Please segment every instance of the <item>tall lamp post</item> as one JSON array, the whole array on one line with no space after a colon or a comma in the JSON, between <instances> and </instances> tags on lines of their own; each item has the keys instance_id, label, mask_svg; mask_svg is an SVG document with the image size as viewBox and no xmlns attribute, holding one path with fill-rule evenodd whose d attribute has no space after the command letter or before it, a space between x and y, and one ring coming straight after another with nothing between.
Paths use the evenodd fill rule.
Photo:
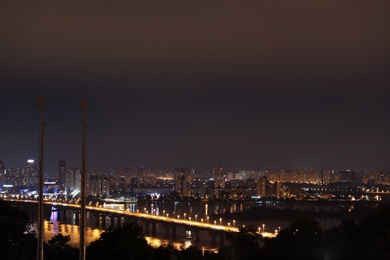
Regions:
<instances>
[{"instance_id":1,"label":"tall lamp post","mask_svg":"<svg viewBox=\"0 0 390 260\"><path fill-rule=\"evenodd\" d=\"M37 100L38 105L40 109L39 138L39 182L38 199L39 197L38 206L38 242L37 259L39 260L43 260L43 222L44 218L43 201L43 187L44 183L43 172L43 125L44 127L43 118L43 109L45 102L45 98L41 96L39 96Z\"/></svg>"},{"instance_id":2,"label":"tall lamp post","mask_svg":"<svg viewBox=\"0 0 390 260\"><path fill-rule=\"evenodd\" d=\"M83 98L80 103L80 105L82 112L82 151L81 174L81 187L80 191L81 201L81 207L80 240L80 251L79 260L85 260L86 258L85 234L86 224L86 219L85 196L86 193L85 188L85 177L86 173L85 164L85 130L86 126L85 121L85 111L87 107L87 101Z\"/></svg>"}]
</instances>

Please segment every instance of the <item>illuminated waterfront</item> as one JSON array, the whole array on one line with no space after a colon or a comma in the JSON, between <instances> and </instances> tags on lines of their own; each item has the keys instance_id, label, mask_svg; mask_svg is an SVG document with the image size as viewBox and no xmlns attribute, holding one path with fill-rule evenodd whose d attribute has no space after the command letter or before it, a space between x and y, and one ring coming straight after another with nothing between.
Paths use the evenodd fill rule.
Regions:
<instances>
[{"instance_id":1,"label":"illuminated waterfront","mask_svg":"<svg viewBox=\"0 0 390 260\"><path fill-rule=\"evenodd\" d=\"M291 221L271 220L260 219L249 221L239 221L220 218L216 218L215 213L234 212L240 212L252 206L253 203L220 204L196 203L192 204L188 203L182 204L177 203L172 204L157 205L153 204L146 207L135 204L131 204L127 210L119 210L107 208L103 204L97 207L87 206L95 212L87 212L88 227L86 231L86 239L87 245L99 238L101 233L105 230L111 228L115 228L118 224L117 220L113 222L111 218L104 218L96 219L97 214L100 212L128 215L135 215L139 217L138 224L143 225L142 219L148 219L162 221L166 223L179 223L187 225L190 228L180 228L177 233L177 237L173 238L167 238L164 234L164 225L159 222L156 225L156 230L152 238L147 231L144 236L150 244L157 247L161 245L170 243L178 248L183 247L185 248L191 245L196 245L205 250L217 250L216 245L214 247L208 232L200 232L200 239L196 244L194 240L186 239L186 231L191 230L190 226L195 226L219 230L232 231L243 225L257 227L262 234L268 236L275 236L282 229L288 226ZM80 232L74 212L77 208L65 210L57 211L56 207L68 205L74 207L79 205L48 202L53 205L50 215L46 215L46 220L44 224L45 236L45 242L57 234L69 235L71 239L70 244L76 247L79 245ZM214 214L212 222L208 215L205 214ZM30 212L33 216L35 212Z\"/></svg>"},{"instance_id":2,"label":"illuminated waterfront","mask_svg":"<svg viewBox=\"0 0 390 260\"><path fill-rule=\"evenodd\" d=\"M74 247L79 247L80 241L80 228L78 225L62 223L58 221L44 220L44 238L46 242L56 235L61 234L65 236L70 236L70 240L69 244ZM172 241L155 237L146 236L145 238L149 244L155 247L166 244L170 243L177 248L181 248L182 247L186 248L194 244L190 240L178 241ZM86 230L86 241L88 246L92 242L100 237L100 236L105 230L97 228L88 227ZM204 249L216 251L216 248L202 247Z\"/></svg>"}]
</instances>

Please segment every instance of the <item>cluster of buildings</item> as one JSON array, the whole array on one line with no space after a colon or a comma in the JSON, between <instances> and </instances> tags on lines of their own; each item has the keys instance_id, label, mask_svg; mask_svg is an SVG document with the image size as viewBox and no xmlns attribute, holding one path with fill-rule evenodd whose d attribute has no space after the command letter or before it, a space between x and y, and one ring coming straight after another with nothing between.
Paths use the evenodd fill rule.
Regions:
<instances>
[{"instance_id":1,"label":"cluster of buildings","mask_svg":"<svg viewBox=\"0 0 390 260\"><path fill-rule=\"evenodd\" d=\"M348 170L342 171L309 169L305 170L296 169L282 170L240 170L236 172L225 171L223 167L216 165L211 173L204 172L198 173L192 167L179 167L167 172L161 171L157 173L140 166L134 174L128 167L121 171L115 168L110 173L91 173L86 177L87 185L86 189L89 195L97 197L123 197L147 194L163 194L167 195L173 192L176 196L187 197L191 196L203 199L227 199L232 200L241 199L270 197L279 198L299 194L309 189L314 190L324 190L324 187L330 187L344 183L349 185L340 185L350 188L351 184L356 188L368 190L378 189L378 185L385 187L390 184L390 171L357 172ZM30 159L25 167L6 169L4 162L0 160L0 182L1 192L27 192L37 190L38 184L38 166ZM79 168L68 168L64 160L60 160L58 166L58 178L46 179L44 193L65 196L71 196L76 197L80 191L81 172Z\"/></svg>"}]
</instances>

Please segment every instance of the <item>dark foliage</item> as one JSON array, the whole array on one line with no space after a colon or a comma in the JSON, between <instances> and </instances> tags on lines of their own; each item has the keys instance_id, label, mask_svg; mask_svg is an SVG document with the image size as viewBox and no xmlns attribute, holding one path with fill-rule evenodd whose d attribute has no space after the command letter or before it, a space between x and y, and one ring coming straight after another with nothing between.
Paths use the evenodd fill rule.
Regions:
<instances>
[{"instance_id":1,"label":"dark foliage","mask_svg":"<svg viewBox=\"0 0 390 260\"><path fill-rule=\"evenodd\" d=\"M61 234L59 234L50 239L47 244L45 242L44 255L44 259L47 260L75 260L79 259L79 249L77 248L72 247L68 244L70 240L70 236L64 236Z\"/></svg>"},{"instance_id":2,"label":"dark foliage","mask_svg":"<svg viewBox=\"0 0 390 260\"><path fill-rule=\"evenodd\" d=\"M266 259L322 259L321 256L322 230L318 222L308 217L300 217L291 223L289 227L281 231L277 237L273 239L266 239L264 246L261 250L262 257Z\"/></svg>"},{"instance_id":3,"label":"dark foliage","mask_svg":"<svg viewBox=\"0 0 390 260\"><path fill-rule=\"evenodd\" d=\"M239 232L231 232L226 235L226 239L228 243L228 246L221 249L218 254L221 259L226 259L245 260L256 259L259 254L259 241L258 243L259 236L256 232L256 229L250 226L248 227L244 227L240 228Z\"/></svg>"},{"instance_id":4,"label":"dark foliage","mask_svg":"<svg viewBox=\"0 0 390 260\"><path fill-rule=\"evenodd\" d=\"M153 248L149 245L144 237L142 228L133 222L126 222L124 225L113 230L108 230L101 234L100 238L92 242L87 249L87 258L90 259L135 259L133 260L142 259L153 259Z\"/></svg>"},{"instance_id":5,"label":"dark foliage","mask_svg":"<svg viewBox=\"0 0 390 260\"><path fill-rule=\"evenodd\" d=\"M26 214L16 207L7 202L0 200L0 258L5 260L10 259L32 259L36 258L36 253L37 241L34 232L30 231L31 223L27 214Z\"/></svg>"}]
</instances>

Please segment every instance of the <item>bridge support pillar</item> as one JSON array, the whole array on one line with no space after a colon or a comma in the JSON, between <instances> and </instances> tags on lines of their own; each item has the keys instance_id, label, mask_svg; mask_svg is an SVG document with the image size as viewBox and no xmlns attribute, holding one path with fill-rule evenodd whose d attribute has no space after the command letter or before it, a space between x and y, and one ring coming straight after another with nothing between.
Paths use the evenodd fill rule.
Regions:
<instances>
[{"instance_id":1,"label":"bridge support pillar","mask_svg":"<svg viewBox=\"0 0 390 260\"><path fill-rule=\"evenodd\" d=\"M195 241L198 242L199 242L200 238L199 237L199 231L200 233L199 229L195 229Z\"/></svg>"},{"instance_id":2,"label":"bridge support pillar","mask_svg":"<svg viewBox=\"0 0 390 260\"><path fill-rule=\"evenodd\" d=\"M63 212L63 220L66 221L67 219L67 212L69 212L65 209Z\"/></svg>"},{"instance_id":3,"label":"bridge support pillar","mask_svg":"<svg viewBox=\"0 0 390 260\"><path fill-rule=\"evenodd\" d=\"M150 233L150 229L149 224L151 224L147 221L142 222L144 223L144 232L145 234L149 234Z\"/></svg>"},{"instance_id":4,"label":"bridge support pillar","mask_svg":"<svg viewBox=\"0 0 390 260\"><path fill-rule=\"evenodd\" d=\"M115 227L115 216L113 215L111 215L111 228L114 229Z\"/></svg>"},{"instance_id":5,"label":"bridge support pillar","mask_svg":"<svg viewBox=\"0 0 390 260\"><path fill-rule=\"evenodd\" d=\"M164 227L164 232L165 230L164 234L165 238L169 238L169 225L165 224Z\"/></svg>"},{"instance_id":6,"label":"bridge support pillar","mask_svg":"<svg viewBox=\"0 0 390 260\"><path fill-rule=\"evenodd\" d=\"M152 235L156 235L156 223L154 222L152 222Z\"/></svg>"},{"instance_id":7,"label":"bridge support pillar","mask_svg":"<svg viewBox=\"0 0 390 260\"><path fill-rule=\"evenodd\" d=\"M172 225L172 233L171 237L174 239L178 238L177 237L176 225L175 227L175 225Z\"/></svg>"},{"instance_id":8,"label":"bridge support pillar","mask_svg":"<svg viewBox=\"0 0 390 260\"><path fill-rule=\"evenodd\" d=\"M95 214L95 226L98 227L99 226L100 216L99 214Z\"/></svg>"},{"instance_id":9,"label":"bridge support pillar","mask_svg":"<svg viewBox=\"0 0 390 260\"><path fill-rule=\"evenodd\" d=\"M117 227L121 227L121 216L118 216L117 219Z\"/></svg>"},{"instance_id":10,"label":"bridge support pillar","mask_svg":"<svg viewBox=\"0 0 390 260\"><path fill-rule=\"evenodd\" d=\"M101 215L102 226L105 227L106 225L106 215Z\"/></svg>"},{"instance_id":11,"label":"bridge support pillar","mask_svg":"<svg viewBox=\"0 0 390 260\"><path fill-rule=\"evenodd\" d=\"M210 237L211 235L211 240L212 240L211 242L212 246L217 246L217 236L218 238L218 245L220 246L224 246L225 234L223 232L213 231L209 231Z\"/></svg>"},{"instance_id":12,"label":"bridge support pillar","mask_svg":"<svg viewBox=\"0 0 390 260\"><path fill-rule=\"evenodd\" d=\"M211 245L213 246L217 246L217 243L216 234L210 234L211 238Z\"/></svg>"},{"instance_id":13,"label":"bridge support pillar","mask_svg":"<svg viewBox=\"0 0 390 260\"><path fill-rule=\"evenodd\" d=\"M80 212L75 211L73 212L74 214L75 220L75 224L78 225L79 225L79 221L80 213L79 215Z\"/></svg>"},{"instance_id":14,"label":"bridge support pillar","mask_svg":"<svg viewBox=\"0 0 390 260\"><path fill-rule=\"evenodd\" d=\"M223 234L219 234L219 246L223 247L224 245L225 235Z\"/></svg>"}]
</instances>

